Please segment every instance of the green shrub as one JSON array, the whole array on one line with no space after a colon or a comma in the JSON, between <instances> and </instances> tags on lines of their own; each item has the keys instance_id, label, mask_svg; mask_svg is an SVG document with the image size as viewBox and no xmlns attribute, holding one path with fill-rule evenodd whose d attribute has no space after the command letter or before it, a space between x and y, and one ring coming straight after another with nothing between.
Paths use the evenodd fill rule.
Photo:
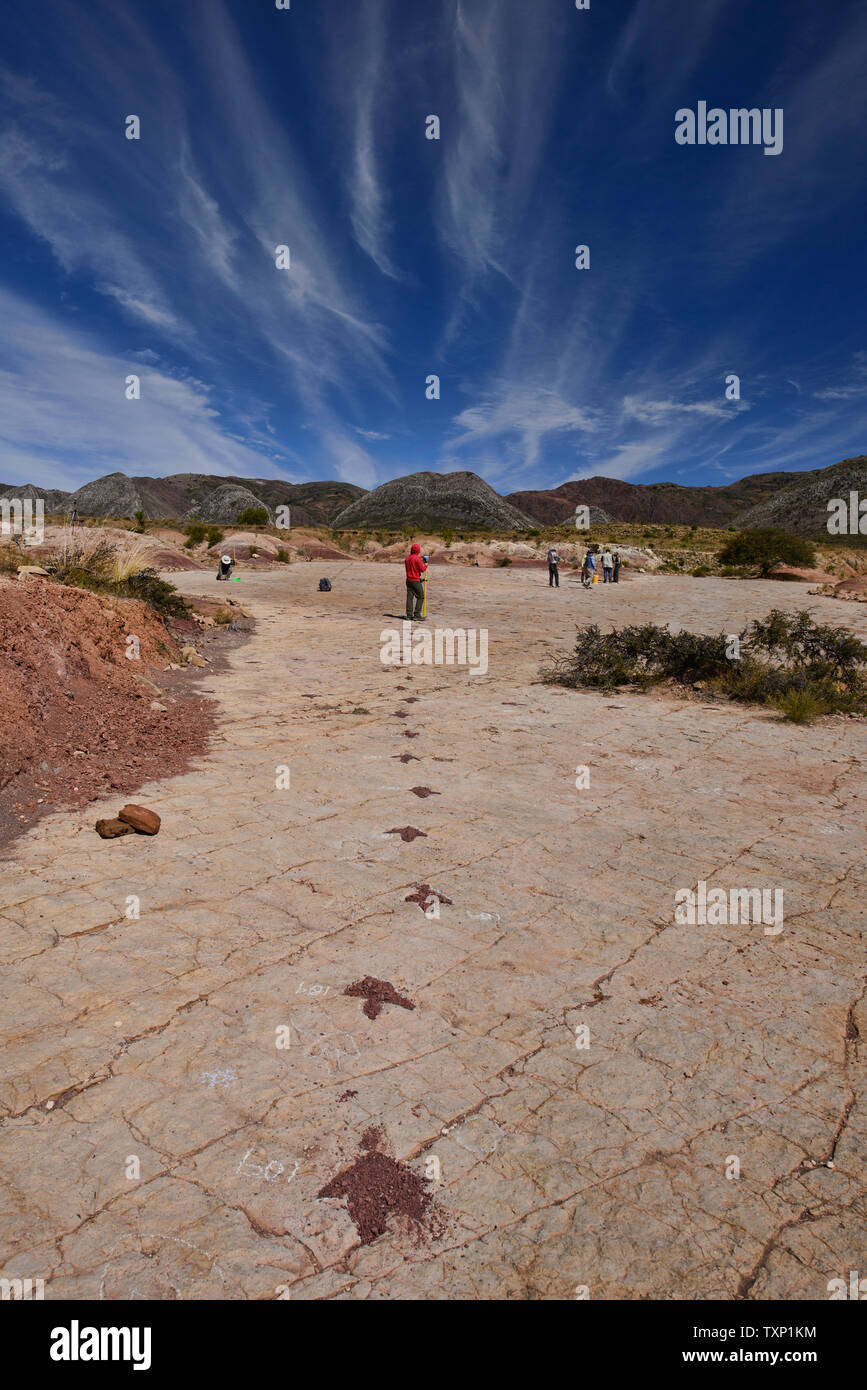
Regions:
<instances>
[{"instance_id":1,"label":"green shrub","mask_svg":"<svg viewBox=\"0 0 867 1390\"><path fill-rule=\"evenodd\" d=\"M170 583L162 579L154 569L146 569L132 575L122 584L112 586L113 590L121 596L137 598L145 602L160 615L181 618L186 617L189 611L187 602Z\"/></svg>"},{"instance_id":2,"label":"green shrub","mask_svg":"<svg viewBox=\"0 0 867 1390\"><path fill-rule=\"evenodd\" d=\"M729 658L731 634L711 636L682 632L675 634L655 624L638 625L603 634L595 624L578 632L573 651L542 669L542 680L575 688L611 688L625 684L645 688L668 681L685 687L701 682L736 700L747 703L774 703L791 719L788 709L806 711L805 719L829 711L867 712L867 646L846 629L816 624L808 613L787 614L775 609L766 618L754 621L746 632L740 634L740 657Z\"/></svg>"},{"instance_id":3,"label":"green shrub","mask_svg":"<svg viewBox=\"0 0 867 1390\"><path fill-rule=\"evenodd\" d=\"M16 546L7 544L0 547L0 573L15 574L21 564L25 562L23 554Z\"/></svg>"},{"instance_id":4,"label":"green shrub","mask_svg":"<svg viewBox=\"0 0 867 1390\"><path fill-rule=\"evenodd\" d=\"M711 571L709 567L701 563L689 572L694 577L706 577L710 575Z\"/></svg>"},{"instance_id":5,"label":"green shrub","mask_svg":"<svg viewBox=\"0 0 867 1390\"><path fill-rule=\"evenodd\" d=\"M263 506L251 506L242 510L236 517L236 524L249 527L262 526L266 526L269 522L269 517L267 509Z\"/></svg>"},{"instance_id":6,"label":"green shrub","mask_svg":"<svg viewBox=\"0 0 867 1390\"><path fill-rule=\"evenodd\" d=\"M667 628L650 623L631 626L603 634L596 623L578 632L574 651L557 669L557 683L578 687L610 688L622 684L652 685L670 678L686 684L718 675L729 666L725 655L728 638L726 634L711 637L685 632L671 634Z\"/></svg>"},{"instance_id":7,"label":"green shrub","mask_svg":"<svg viewBox=\"0 0 867 1390\"><path fill-rule=\"evenodd\" d=\"M115 558L115 548L106 538L99 538L94 542L79 536L66 543L58 550L43 560L43 566L57 582L72 586L99 589L108 583Z\"/></svg>"},{"instance_id":8,"label":"green shrub","mask_svg":"<svg viewBox=\"0 0 867 1390\"><path fill-rule=\"evenodd\" d=\"M441 535L445 548L450 548L454 540L454 533L453 528L447 526L442 528Z\"/></svg>"},{"instance_id":9,"label":"green shrub","mask_svg":"<svg viewBox=\"0 0 867 1390\"><path fill-rule=\"evenodd\" d=\"M859 668L867 662L867 646L848 629L815 623L808 612L789 614L772 609L765 619L753 621L750 637L751 647L764 653L778 665L789 664L802 671L810 683L829 682L838 683L848 690L858 690L863 678Z\"/></svg>"},{"instance_id":10,"label":"green shrub","mask_svg":"<svg viewBox=\"0 0 867 1390\"><path fill-rule=\"evenodd\" d=\"M214 622L219 625L227 625L234 620L234 615L231 609L226 607L222 607L214 613Z\"/></svg>"},{"instance_id":11,"label":"green shrub","mask_svg":"<svg viewBox=\"0 0 867 1390\"><path fill-rule=\"evenodd\" d=\"M146 529L145 522L145 514L143 510L138 510L134 512L134 517L136 525L133 529L138 533L144 533Z\"/></svg>"},{"instance_id":12,"label":"green shrub","mask_svg":"<svg viewBox=\"0 0 867 1390\"><path fill-rule=\"evenodd\" d=\"M798 690L792 689L773 699L774 705L778 708L785 719L798 724L810 724L817 718L829 712L829 705L823 697L808 689Z\"/></svg>"},{"instance_id":13,"label":"green shrub","mask_svg":"<svg viewBox=\"0 0 867 1390\"><path fill-rule=\"evenodd\" d=\"M206 533L208 546L211 547L220 544L224 538L224 532L222 528L212 524L207 526Z\"/></svg>"},{"instance_id":14,"label":"green shrub","mask_svg":"<svg viewBox=\"0 0 867 1390\"><path fill-rule=\"evenodd\" d=\"M815 547L813 543L775 528L768 527L736 533L722 548L719 557L721 564L739 566L758 566L761 575L768 576L780 563L795 567L811 568L815 562Z\"/></svg>"},{"instance_id":15,"label":"green shrub","mask_svg":"<svg viewBox=\"0 0 867 1390\"><path fill-rule=\"evenodd\" d=\"M498 559L496 563L497 567L506 567L512 565L512 560L510 556L505 556Z\"/></svg>"},{"instance_id":16,"label":"green shrub","mask_svg":"<svg viewBox=\"0 0 867 1390\"><path fill-rule=\"evenodd\" d=\"M129 565L108 540L100 539L90 545L83 539L76 538L43 561L44 566L54 580L63 584L87 589L93 592L140 599L162 616L186 617L188 613L188 604L171 584L163 580L153 568Z\"/></svg>"},{"instance_id":17,"label":"green shrub","mask_svg":"<svg viewBox=\"0 0 867 1390\"><path fill-rule=\"evenodd\" d=\"M290 555L283 546L278 548L275 555L275 560L281 563L290 563L291 559Z\"/></svg>"},{"instance_id":18,"label":"green shrub","mask_svg":"<svg viewBox=\"0 0 867 1390\"><path fill-rule=\"evenodd\" d=\"M185 548L191 550L204 541L207 537L208 529L205 524L199 521L192 521L185 524L184 529L184 533L188 538L185 543Z\"/></svg>"}]
</instances>

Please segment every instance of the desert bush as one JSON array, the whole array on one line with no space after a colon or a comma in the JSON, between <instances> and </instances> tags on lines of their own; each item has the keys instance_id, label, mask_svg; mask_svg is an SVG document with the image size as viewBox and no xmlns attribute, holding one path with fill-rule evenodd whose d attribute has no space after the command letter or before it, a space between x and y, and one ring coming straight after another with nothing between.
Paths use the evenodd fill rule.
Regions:
<instances>
[{"instance_id":1,"label":"desert bush","mask_svg":"<svg viewBox=\"0 0 867 1390\"><path fill-rule=\"evenodd\" d=\"M656 624L634 625L603 634L596 624L578 631L573 652L549 664L541 672L542 681L573 687L609 689L626 684L645 689L666 681L686 687L700 682L741 703L772 703L794 720L798 711L807 711L799 723L831 710L867 713L867 646L846 629L816 624L808 613L789 615L774 609L766 618L754 621L746 632L740 634L740 657L729 658L731 634L722 633L712 636L683 632L675 634Z\"/></svg>"},{"instance_id":2,"label":"desert bush","mask_svg":"<svg viewBox=\"0 0 867 1390\"><path fill-rule=\"evenodd\" d=\"M706 577L710 575L711 571L709 567L703 564L697 566L690 571L691 577Z\"/></svg>"},{"instance_id":3,"label":"desert bush","mask_svg":"<svg viewBox=\"0 0 867 1390\"><path fill-rule=\"evenodd\" d=\"M196 546L202 543L206 539L208 529L206 525L199 521L190 521L184 527L184 533L188 538L185 544L185 548L191 550Z\"/></svg>"},{"instance_id":4,"label":"desert bush","mask_svg":"<svg viewBox=\"0 0 867 1390\"><path fill-rule=\"evenodd\" d=\"M110 579L115 583L122 583L135 574L151 568L149 548L139 542L134 544L123 550L116 550L109 566Z\"/></svg>"},{"instance_id":5,"label":"desert bush","mask_svg":"<svg viewBox=\"0 0 867 1390\"><path fill-rule=\"evenodd\" d=\"M810 690L790 690L774 698L773 702L786 720L799 724L810 724L817 718L829 711L829 706L824 698Z\"/></svg>"},{"instance_id":6,"label":"desert bush","mask_svg":"<svg viewBox=\"0 0 867 1390\"><path fill-rule=\"evenodd\" d=\"M447 526L441 529L441 535L445 548L450 548L454 540L454 531L452 527Z\"/></svg>"},{"instance_id":7,"label":"desert bush","mask_svg":"<svg viewBox=\"0 0 867 1390\"><path fill-rule=\"evenodd\" d=\"M284 547L278 547L275 554L275 560L281 563L291 563L291 556Z\"/></svg>"},{"instance_id":8,"label":"desert bush","mask_svg":"<svg viewBox=\"0 0 867 1390\"><path fill-rule=\"evenodd\" d=\"M145 561L144 547L136 546L119 553L109 540L99 537L95 542L76 535L42 563L54 580L63 584L87 589L93 592L141 599L162 616L185 617L188 611L187 603L171 584L163 580Z\"/></svg>"},{"instance_id":9,"label":"desert bush","mask_svg":"<svg viewBox=\"0 0 867 1390\"><path fill-rule=\"evenodd\" d=\"M761 575L767 576L780 564L809 568L815 564L815 547L813 543L775 528L768 527L738 533L725 543L719 555L720 564L738 566L757 566Z\"/></svg>"},{"instance_id":10,"label":"desert bush","mask_svg":"<svg viewBox=\"0 0 867 1390\"><path fill-rule=\"evenodd\" d=\"M109 581L115 557L115 548L108 539L98 536L94 539L82 533L64 541L59 549L43 561L44 567L54 579L61 583L89 588L103 587Z\"/></svg>"},{"instance_id":11,"label":"desert bush","mask_svg":"<svg viewBox=\"0 0 867 1390\"><path fill-rule=\"evenodd\" d=\"M134 519L136 523L135 527L133 529L138 533L144 533L146 529L145 518L145 514L143 510L138 510L134 512Z\"/></svg>"},{"instance_id":12,"label":"desert bush","mask_svg":"<svg viewBox=\"0 0 867 1390\"><path fill-rule=\"evenodd\" d=\"M121 596L131 597L141 599L160 615L181 618L186 617L189 611L187 602L170 583L162 579L155 570L149 568L130 575L123 585L114 586L114 591Z\"/></svg>"},{"instance_id":13,"label":"desert bush","mask_svg":"<svg viewBox=\"0 0 867 1390\"><path fill-rule=\"evenodd\" d=\"M253 505L242 510L236 517L236 523L243 526L251 527L268 525L269 519L267 509L263 506L257 507Z\"/></svg>"},{"instance_id":14,"label":"desert bush","mask_svg":"<svg viewBox=\"0 0 867 1390\"><path fill-rule=\"evenodd\" d=\"M496 563L497 567L506 567L511 565L512 561L511 557L507 556L503 556L498 559Z\"/></svg>"},{"instance_id":15,"label":"desert bush","mask_svg":"<svg viewBox=\"0 0 867 1390\"><path fill-rule=\"evenodd\" d=\"M221 527L211 524L206 527L207 543L209 547L220 544L224 538L224 531Z\"/></svg>"},{"instance_id":16,"label":"desert bush","mask_svg":"<svg viewBox=\"0 0 867 1390\"><path fill-rule=\"evenodd\" d=\"M17 572L19 565L23 563L23 558L22 554L16 547L7 544L0 547L0 573L4 573L13 574Z\"/></svg>"},{"instance_id":17,"label":"desert bush","mask_svg":"<svg viewBox=\"0 0 867 1390\"><path fill-rule=\"evenodd\" d=\"M230 623L235 619L231 609L226 607L222 607L214 613L214 622L219 625L226 625Z\"/></svg>"},{"instance_id":18,"label":"desert bush","mask_svg":"<svg viewBox=\"0 0 867 1390\"><path fill-rule=\"evenodd\" d=\"M808 611L790 615L774 608L764 619L753 621L750 634L750 646L780 666L789 665L802 670L810 683L833 682L851 690L858 689L863 679L861 669L867 662L867 646L848 629L815 623Z\"/></svg>"}]
</instances>

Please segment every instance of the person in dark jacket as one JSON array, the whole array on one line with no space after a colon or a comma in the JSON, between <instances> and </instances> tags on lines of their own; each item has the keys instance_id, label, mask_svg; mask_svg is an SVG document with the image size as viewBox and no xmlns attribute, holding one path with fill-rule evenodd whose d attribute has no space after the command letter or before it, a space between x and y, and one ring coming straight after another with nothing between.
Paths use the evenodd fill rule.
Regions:
<instances>
[{"instance_id":1,"label":"person in dark jacket","mask_svg":"<svg viewBox=\"0 0 867 1390\"><path fill-rule=\"evenodd\" d=\"M409 557L405 557L406 583L406 620L417 620L421 618L424 599L424 585L421 579L427 568L427 563L420 553L420 547L419 543L413 543ZM413 602L415 610L413 613Z\"/></svg>"},{"instance_id":2,"label":"person in dark jacket","mask_svg":"<svg viewBox=\"0 0 867 1390\"><path fill-rule=\"evenodd\" d=\"M549 587L559 587L559 568L560 557L556 547L551 546L547 553L547 558L549 577Z\"/></svg>"}]
</instances>

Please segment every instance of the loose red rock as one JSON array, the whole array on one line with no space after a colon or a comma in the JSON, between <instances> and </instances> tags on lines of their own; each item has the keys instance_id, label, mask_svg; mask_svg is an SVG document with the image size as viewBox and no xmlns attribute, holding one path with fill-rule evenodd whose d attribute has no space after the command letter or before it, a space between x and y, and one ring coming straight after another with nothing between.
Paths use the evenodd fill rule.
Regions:
<instances>
[{"instance_id":1,"label":"loose red rock","mask_svg":"<svg viewBox=\"0 0 867 1390\"><path fill-rule=\"evenodd\" d=\"M157 813L144 807L133 804L126 804L118 814L120 820L126 823L138 832L150 835L156 835L160 829L161 819Z\"/></svg>"},{"instance_id":2,"label":"loose red rock","mask_svg":"<svg viewBox=\"0 0 867 1390\"><path fill-rule=\"evenodd\" d=\"M134 833L133 826L117 818L101 818L96 823L95 828L100 837L108 839Z\"/></svg>"}]
</instances>

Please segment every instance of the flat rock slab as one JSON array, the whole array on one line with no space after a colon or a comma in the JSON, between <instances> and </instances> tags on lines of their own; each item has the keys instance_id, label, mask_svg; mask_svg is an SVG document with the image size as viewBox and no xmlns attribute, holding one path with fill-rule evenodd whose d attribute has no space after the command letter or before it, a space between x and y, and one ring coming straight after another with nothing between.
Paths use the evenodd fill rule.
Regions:
<instances>
[{"instance_id":1,"label":"flat rock slab","mask_svg":"<svg viewBox=\"0 0 867 1390\"><path fill-rule=\"evenodd\" d=\"M140 799L164 818L160 836L101 844L92 822L117 815L117 797L44 819L19 840L0 883L0 947L4 984L0 1097L1 1270L46 1279L46 1298L124 1299L571 1298L582 1284L594 1299L826 1299L828 1281L864 1269L867 1133L865 1102L865 724L842 718L796 728L767 711L671 697L580 693L534 684L541 660L570 647L577 623L666 622L704 632L736 632L772 607L805 608L867 636L867 611L784 584L643 576L617 586L548 588L544 572L441 567L436 576L437 622L489 631L488 674L453 666L384 667L380 635L404 589L401 566L346 563L340 608L324 611L314 589L323 565L242 574L256 632L212 683L221 718L209 751L188 774L143 786ZM674 894L698 885L782 890L783 926L679 924ZM415 1208L377 1206L373 1225L356 1222L377 1165L406 1180ZM400 756L405 734L439 796L411 801L420 837L411 849L383 828L405 819L419 771ZM342 991L365 977L392 983L416 1005L363 1016L366 999ZM425 698L415 731L392 718L400 688ZM213 594L211 572L172 575L184 594ZM429 1200L443 1220L419 1228Z\"/></svg>"}]
</instances>

